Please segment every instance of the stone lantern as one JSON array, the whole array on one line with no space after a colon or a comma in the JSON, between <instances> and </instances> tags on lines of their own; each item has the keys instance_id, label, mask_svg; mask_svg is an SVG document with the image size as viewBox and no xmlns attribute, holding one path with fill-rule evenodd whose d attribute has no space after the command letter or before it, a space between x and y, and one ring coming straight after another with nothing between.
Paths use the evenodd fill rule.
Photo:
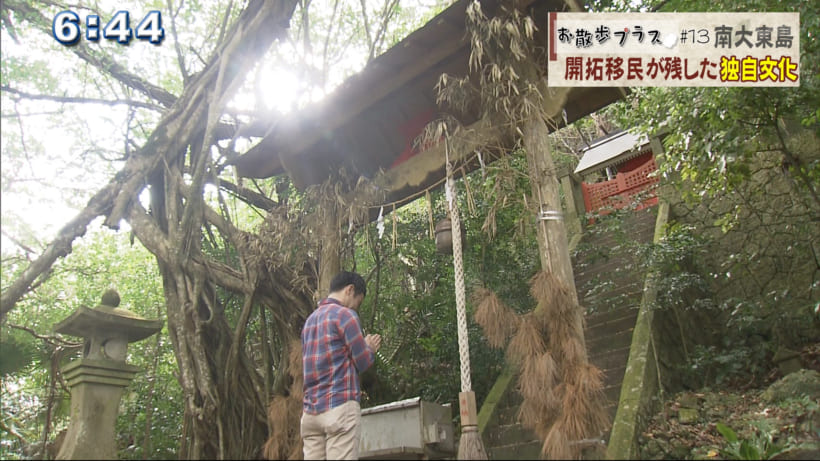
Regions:
<instances>
[{"instance_id":1,"label":"stone lantern","mask_svg":"<svg viewBox=\"0 0 820 461\"><path fill-rule=\"evenodd\" d=\"M71 399L70 422L65 438L56 459L116 459L115 427L120 399L124 390L140 369L125 362L128 343L142 340L158 332L162 327L162 320L147 320L125 309L118 308L120 298L116 290L110 289L103 294L101 304L95 308L80 307L67 318L55 325L55 332L85 338L82 357L63 367L62 371L70 389Z\"/></svg>"}]
</instances>

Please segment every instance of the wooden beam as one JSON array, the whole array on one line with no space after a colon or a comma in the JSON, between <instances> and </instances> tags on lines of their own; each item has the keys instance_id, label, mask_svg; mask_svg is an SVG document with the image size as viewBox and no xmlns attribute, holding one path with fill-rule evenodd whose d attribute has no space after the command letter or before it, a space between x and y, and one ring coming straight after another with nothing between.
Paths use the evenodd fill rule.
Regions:
<instances>
[{"instance_id":1,"label":"wooden beam","mask_svg":"<svg viewBox=\"0 0 820 461\"><path fill-rule=\"evenodd\" d=\"M439 143L428 149L419 153L393 168L384 172L373 180L388 191L388 201L398 200L431 186L444 177L445 165L444 143ZM473 134L477 148L481 146L491 145L512 147L513 140L510 133L502 127L492 124L488 119L482 119L464 128ZM564 87L546 89L545 85L541 87L544 94L543 106L545 115L553 118L559 115L570 99L574 89ZM465 160L471 152L464 153L452 152L452 159L456 164Z\"/></svg>"},{"instance_id":2,"label":"wooden beam","mask_svg":"<svg viewBox=\"0 0 820 461\"><path fill-rule=\"evenodd\" d=\"M374 182L388 191L388 197L392 200L400 199L412 193L427 188L444 177L445 163L445 144L441 142L432 147L411 157L404 162L376 177ZM482 119L465 128L475 136L476 148L490 144L499 144L504 133L503 129L486 119ZM471 152L458 151L450 152L452 162L456 165L465 160Z\"/></svg>"}]
</instances>

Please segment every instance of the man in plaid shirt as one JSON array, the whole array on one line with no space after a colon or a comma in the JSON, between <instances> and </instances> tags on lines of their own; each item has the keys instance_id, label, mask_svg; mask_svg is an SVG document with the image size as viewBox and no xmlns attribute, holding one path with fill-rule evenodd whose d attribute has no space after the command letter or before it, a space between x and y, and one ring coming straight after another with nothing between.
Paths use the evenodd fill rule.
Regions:
<instances>
[{"instance_id":1,"label":"man in plaid shirt","mask_svg":"<svg viewBox=\"0 0 820 461\"><path fill-rule=\"evenodd\" d=\"M329 296L319 303L318 308L307 318L301 334L304 384L303 412L301 423L304 459L358 459L361 427L360 388L359 375L372 365L381 343L381 336L372 334L363 336L357 312L366 294L366 285L362 277L357 273L342 271L331 280Z\"/></svg>"}]
</instances>

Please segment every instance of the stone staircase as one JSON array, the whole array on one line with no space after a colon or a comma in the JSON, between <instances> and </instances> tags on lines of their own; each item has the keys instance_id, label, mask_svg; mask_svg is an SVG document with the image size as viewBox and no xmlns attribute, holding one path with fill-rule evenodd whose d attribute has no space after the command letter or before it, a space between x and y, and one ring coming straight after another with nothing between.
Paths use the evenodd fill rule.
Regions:
<instances>
[{"instance_id":1,"label":"stone staircase","mask_svg":"<svg viewBox=\"0 0 820 461\"><path fill-rule=\"evenodd\" d=\"M520 394L514 390L514 379L508 390L499 402L496 411L497 418L490 423L484 433L484 441L489 459L497 460L506 459L539 459L542 443L532 431L523 427L517 420L517 415L522 398Z\"/></svg>"},{"instance_id":2,"label":"stone staircase","mask_svg":"<svg viewBox=\"0 0 820 461\"><path fill-rule=\"evenodd\" d=\"M629 354L629 349L643 291L644 278L637 266L634 249L629 243L650 243L653 237L657 206L626 214L621 230L597 233L587 232L575 255L574 265L575 283L581 305L587 309L585 335L589 360L604 373L604 392L608 401L607 407L611 420L615 416L622 382Z\"/></svg>"},{"instance_id":3,"label":"stone staircase","mask_svg":"<svg viewBox=\"0 0 820 461\"><path fill-rule=\"evenodd\" d=\"M653 237L657 207L652 207L625 215L621 229L602 231L594 226L587 229L573 256L573 265L576 287L581 305L587 310L585 332L589 360L604 373L604 388L610 420L614 419L628 357L632 337L643 289L643 276L638 274L634 249L628 242L650 243ZM485 447L491 459L539 459L541 443L532 431L524 428L517 422L517 414L522 398L515 390L515 377L507 376L509 383L498 395L492 415L483 432ZM608 431L603 437L606 442L609 436Z\"/></svg>"}]
</instances>

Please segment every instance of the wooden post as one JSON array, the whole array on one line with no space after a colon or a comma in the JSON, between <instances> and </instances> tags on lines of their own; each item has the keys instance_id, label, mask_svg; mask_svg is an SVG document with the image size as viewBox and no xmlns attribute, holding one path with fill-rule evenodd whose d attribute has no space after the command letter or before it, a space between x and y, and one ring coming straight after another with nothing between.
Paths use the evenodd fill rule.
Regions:
<instances>
[{"instance_id":1,"label":"wooden post","mask_svg":"<svg viewBox=\"0 0 820 461\"><path fill-rule=\"evenodd\" d=\"M325 200L321 205L323 208L323 216L325 217L322 221L320 232L321 239L319 243L319 274L317 294L317 301L325 297L329 293L330 283L333 277L339 272L341 267L340 252L341 246L338 219L338 208L336 203L330 200Z\"/></svg>"},{"instance_id":2,"label":"wooden post","mask_svg":"<svg viewBox=\"0 0 820 461\"><path fill-rule=\"evenodd\" d=\"M561 206L557 173L550 151L548 138L549 130L544 120L539 117L534 117L523 124L523 141L527 156L534 200L540 207L538 211L537 234L542 270L551 272L569 288L573 301L577 304L577 296L568 244L566 229ZM584 342L583 323L583 311L577 308L577 314L573 320L572 328L580 340ZM583 362L587 362L584 354Z\"/></svg>"},{"instance_id":3,"label":"wooden post","mask_svg":"<svg viewBox=\"0 0 820 461\"><path fill-rule=\"evenodd\" d=\"M569 233L574 235L582 233L582 228L579 216L576 198L576 187L573 179L570 174L567 174L561 178L561 184L563 188L566 205L567 213L565 217L566 228Z\"/></svg>"}]
</instances>

